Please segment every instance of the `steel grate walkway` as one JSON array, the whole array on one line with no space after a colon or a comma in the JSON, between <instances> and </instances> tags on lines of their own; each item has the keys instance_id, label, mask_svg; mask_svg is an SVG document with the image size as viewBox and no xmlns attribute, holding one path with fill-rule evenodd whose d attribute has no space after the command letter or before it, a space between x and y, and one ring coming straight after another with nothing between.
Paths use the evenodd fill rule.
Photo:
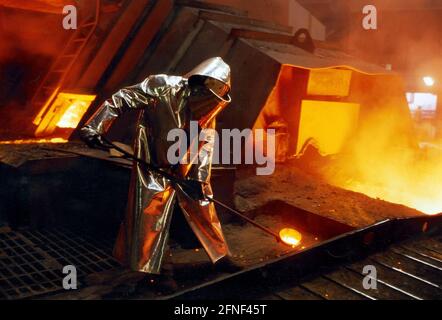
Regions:
<instances>
[{"instance_id":1,"label":"steel grate walkway","mask_svg":"<svg viewBox=\"0 0 442 320\"><path fill-rule=\"evenodd\" d=\"M14 231L7 229L0 232L0 299L21 299L51 293L62 290L62 280L66 276L62 271L64 266L73 265L77 268L78 287L88 274L110 270L116 268L119 264L111 257L111 247L105 243L98 242L97 240L62 229L33 231Z\"/></svg>"}]
</instances>

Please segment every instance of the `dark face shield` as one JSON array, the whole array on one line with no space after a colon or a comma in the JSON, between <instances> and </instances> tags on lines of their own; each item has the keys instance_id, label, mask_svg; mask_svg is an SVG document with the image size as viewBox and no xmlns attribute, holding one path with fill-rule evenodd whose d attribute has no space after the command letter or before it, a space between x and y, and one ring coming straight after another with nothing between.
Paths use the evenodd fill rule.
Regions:
<instances>
[{"instance_id":1,"label":"dark face shield","mask_svg":"<svg viewBox=\"0 0 442 320\"><path fill-rule=\"evenodd\" d=\"M193 120L199 120L204 117L217 107L218 103L219 105L220 100L209 91L205 92L199 92L195 95L191 94L188 100L188 106Z\"/></svg>"},{"instance_id":2,"label":"dark face shield","mask_svg":"<svg viewBox=\"0 0 442 320\"><path fill-rule=\"evenodd\" d=\"M230 102L230 97L228 94L228 86L217 80L207 77L198 76L189 79L189 84L191 91L188 101L188 105L193 119L198 120L206 116L207 115L221 104L226 104Z\"/></svg>"}]
</instances>

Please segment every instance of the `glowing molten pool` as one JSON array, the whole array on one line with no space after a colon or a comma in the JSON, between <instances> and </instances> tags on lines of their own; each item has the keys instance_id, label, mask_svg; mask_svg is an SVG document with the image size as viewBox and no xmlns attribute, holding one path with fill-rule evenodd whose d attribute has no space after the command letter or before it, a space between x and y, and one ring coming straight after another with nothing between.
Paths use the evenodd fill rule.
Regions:
<instances>
[{"instance_id":1,"label":"glowing molten pool","mask_svg":"<svg viewBox=\"0 0 442 320\"><path fill-rule=\"evenodd\" d=\"M285 228L281 230L279 234L282 241L287 244L293 247L297 246L301 243L302 237L301 233L293 229L289 228Z\"/></svg>"}]
</instances>

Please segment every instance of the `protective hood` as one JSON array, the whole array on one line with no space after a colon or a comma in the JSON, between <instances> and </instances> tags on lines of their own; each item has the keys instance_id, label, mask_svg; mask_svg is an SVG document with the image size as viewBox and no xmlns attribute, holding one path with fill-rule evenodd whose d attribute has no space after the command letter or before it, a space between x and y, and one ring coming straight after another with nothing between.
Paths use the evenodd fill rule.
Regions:
<instances>
[{"instance_id":1,"label":"protective hood","mask_svg":"<svg viewBox=\"0 0 442 320\"><path fill-rule=\"evenodd\" d=\"M230 98L229 93L231 89L231 73L229 65L224 62L222 58L218 57L214 57L204 61L184 76L189 82L190 85L193 79L197 77L209 77L217 80L225 84L228 88L228 92L224 97L220 97L213 92L217 97L226 102L230 102Z\"/></svg>"}]
</instances>

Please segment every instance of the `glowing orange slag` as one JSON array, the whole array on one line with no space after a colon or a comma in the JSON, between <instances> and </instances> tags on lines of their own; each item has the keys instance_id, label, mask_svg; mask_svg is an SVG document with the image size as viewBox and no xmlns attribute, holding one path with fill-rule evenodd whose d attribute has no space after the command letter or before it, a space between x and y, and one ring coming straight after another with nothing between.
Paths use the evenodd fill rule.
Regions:
<instances>
[{"instance_id":1,"label":"glowing orange slag","mask_svg":"<svg viewBox=\"0 0 442 320\"><path fill-rule=\"evenodd\" d=\"M280 231L279 235L281 240L285 243L293 247L297 246L301 243L302 237L301 233L293 229L289 228L285 228Z\"/></svg>"},{"instance_id":2,"label":"glowing orange slag","mask_svg":"<svg viewBox=\"0 0 442 320\"><path fill-rule=\"evenodd\" d=\"M69 142L65 139L61 138L52 138L48 139L24 139L12 140L0 141L0 145L19 144L33 144L52 143L64 143Z\"/></svg>"}]
</instances>

